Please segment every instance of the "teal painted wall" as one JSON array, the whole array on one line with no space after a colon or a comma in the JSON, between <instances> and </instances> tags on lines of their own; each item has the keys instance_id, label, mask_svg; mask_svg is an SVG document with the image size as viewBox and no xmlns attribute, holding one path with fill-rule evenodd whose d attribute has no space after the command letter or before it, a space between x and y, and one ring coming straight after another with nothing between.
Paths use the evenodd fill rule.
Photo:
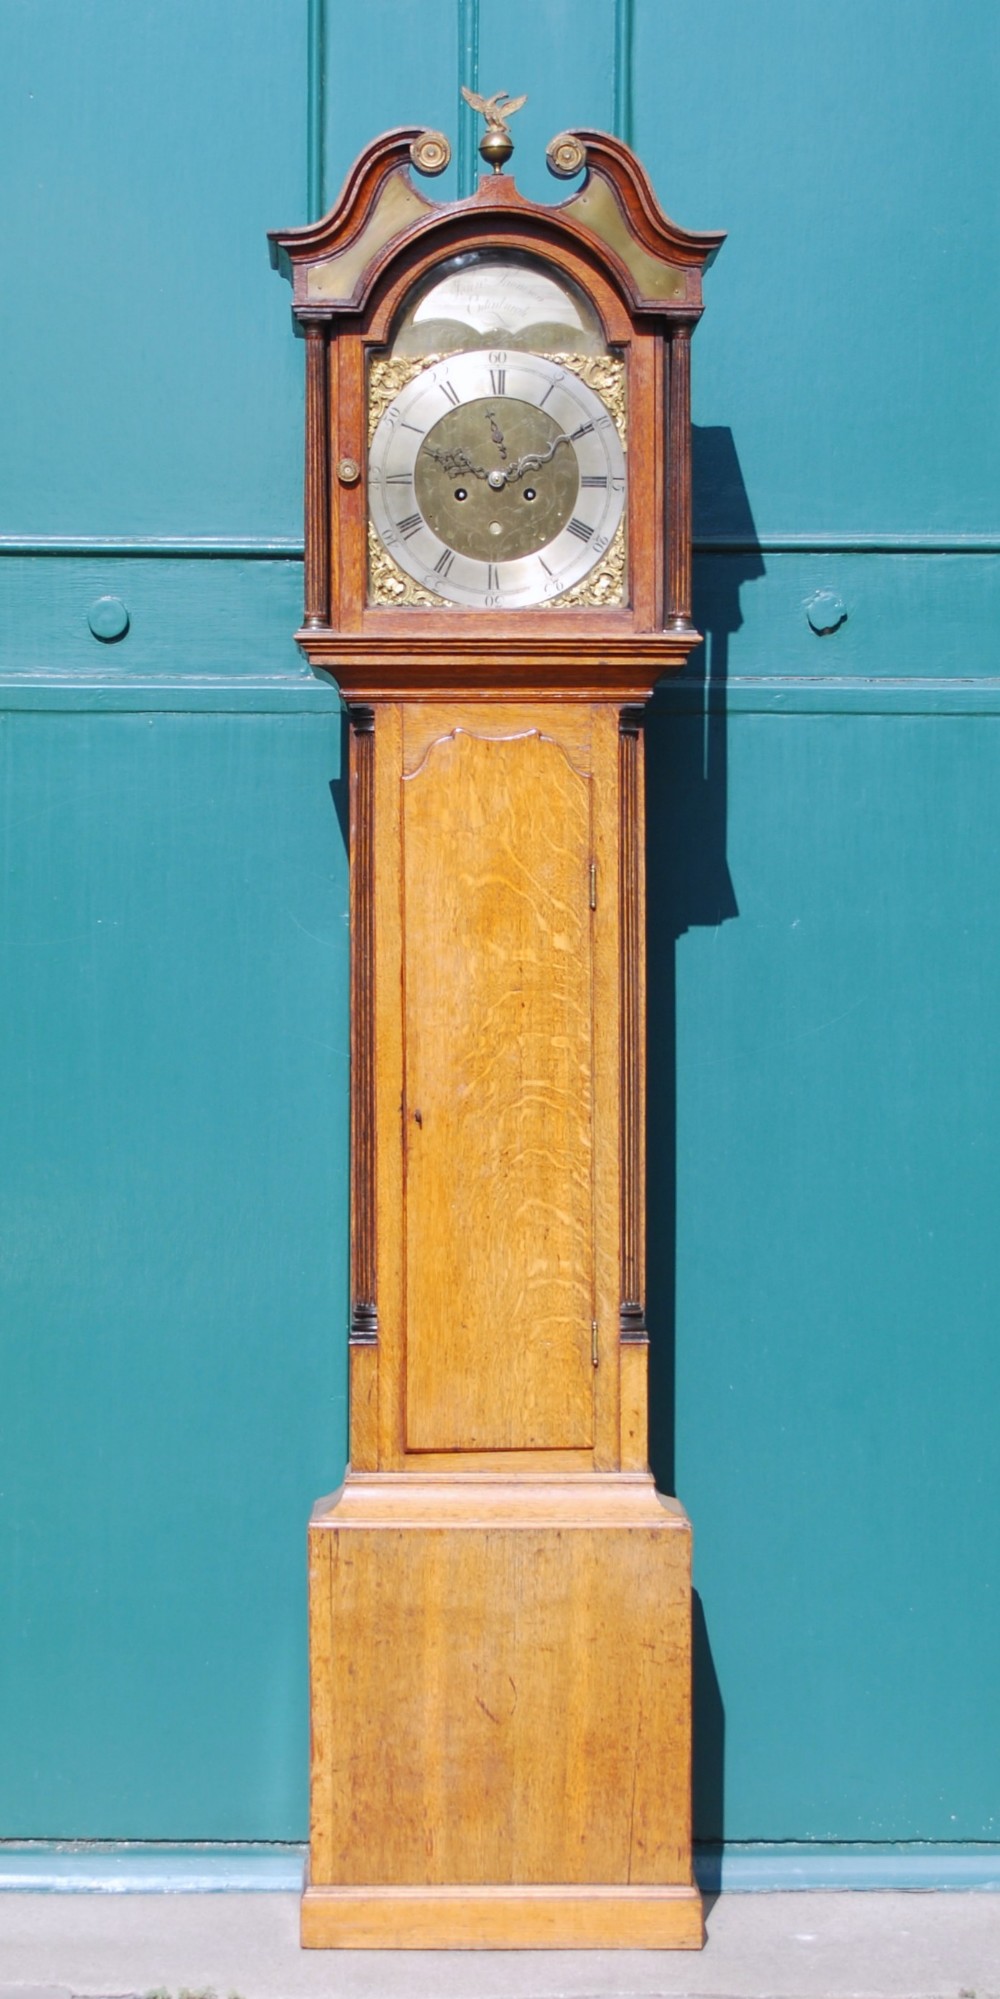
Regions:
<instances>
[{"instance_id":1,"label":"teal painted wall","mask_svg":"<svg viewBox=\"0 0 1000 1999\"><path fill-rule=\"evenodd\" d=\"M839 7L735 0L438 0L402 5L30 0L0 26L7 413L0 471L0 1101L0 1408L0 1837L292 1840L305 1836L304 1522L313 1497L337 1483L345 1450L347 933L339 699L306 671L291 641L300 601L302 353L263 236L331 199L359 145L386 124L424 119L459 140L449 193L474 165L457 76L531 93L517 130L520 184L549 198L542 148L560 125L597 122L632 137L668 210L687 226L728 228L695 343L698 618L708 637L685 684L657 696L650 722L650 1211L655 1465L689 1505L696 1529L700 1834L735 1840L997 1841L1000 1758L994 1711L1000 1657L997 1301L1000 750L996 130L1000 19L992 0L843 0ZM90 636L87 607L108 593L129 605L129 635L108 646ZM847 623L817 638L803 606L818 589L841 594Z\"/></svg>"},{"instance_id":2,"label":"teal painted wall","mask_svg":"<svg viewBox=\"0 0 1000 1999\"><path fill-rule=\"evenodd\" d=\"M4 1049L3 1342L5 1608L0 1658L5 1834L294 1838L302 1830L302 1520L343 1449L345 1262L339 1216L345 1199L342 1123L346 1065L345 869L330 785L339 781L339 716L313 702L309 712L16 712L5 715L1 749L5 865L0 914L0 1048Z\"/></svg>"}]
</instances>

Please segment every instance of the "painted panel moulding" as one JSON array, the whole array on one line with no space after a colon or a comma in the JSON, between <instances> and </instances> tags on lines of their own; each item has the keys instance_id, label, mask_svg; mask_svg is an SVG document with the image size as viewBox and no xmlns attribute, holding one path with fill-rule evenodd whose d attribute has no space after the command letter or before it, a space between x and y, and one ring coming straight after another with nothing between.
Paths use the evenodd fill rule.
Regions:
<instances>
[{"instance_id":1,"label":"painted panel moulding","mask_svg":"<svg viewBox=\"0 0 1000 1999\"><path fill-rule=\"evenodd\" d=\"M175 713L260 715L302 713L339 717L341 706L339 693L332 683L314 679L265 681L222 679L204 681L179 679L131 683L123 677L115 682L26 675L0 679L0 713Z\"/></svg>"},{"instance_id":2,"label":"painted panel moulding","mask_svg":"<svg viewBox=\"0 0 1000 1999\"><path fill-rule=\"evenodd\" d=\"M729 680L723 693L693 681L665 682L656 697L677 713L726 715L733 720L746 713L780 717L822 715L968 717L1000 715L1000 677L966 681L930 680L798 680L787 676L764 679ZM212 713L261 714L303 712L328 715L340 712L340 695L332 682L318 680L282 681L168 679L131 683L123 677L113 682L25 674L0 679L0 712Z\"/></svg>"},{"instance_id":3,"label":"painted panel moulding","mask_svg":"<svg viewBox=\"0 0 1000 1999\"><path fill-rule=\"evenodd\" d=\"M298 1845L142 1845L99 1843L87 1847L40 1842L0 1845L0 1892L75 1893L149 1893L300 1892L307 1849ZM748 1843L695 1847L695 1872L704 1892L775 1892L825 1890L878 1891L882 1890L1000 1892L1000 1846L974 1843L950 1845L927 1843L880 1845L811 1843Z\"/></svg>"},{"instance_id":4,"label":"painted panel moulding","mask_svg":"<svg viewBox=\"0 0 1000 1999\"><path fill-rule=\"evenodd\" d=\"M734 535L694 536L694 554L730 555L759 552L763 554L1000 555L1000 532L963 534L923 533L825 533L816 531L794 534L764 533L755 538ZM61 536L11 535L0 536L0 555L86 556L93 554L119 556L229 558L272 560L303 560L305 546L301 538Z\"/></svg>"}]
</instances>

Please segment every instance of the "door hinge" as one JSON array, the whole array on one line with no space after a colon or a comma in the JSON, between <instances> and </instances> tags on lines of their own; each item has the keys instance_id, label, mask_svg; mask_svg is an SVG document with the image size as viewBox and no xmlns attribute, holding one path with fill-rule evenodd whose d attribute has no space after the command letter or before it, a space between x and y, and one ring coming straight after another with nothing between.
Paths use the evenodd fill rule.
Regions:
<instances>
[{"instance_id":1,"label":"door hinge","mask_svg":"<svg viewBox=\"0 0 1000 1999\"><path fill-rule=\"evenodd\" d=\"M598 1321L594 1319L591 1326L591 1353L592 1365L596 1368L599 1363L598 1338Z\"/></svg>"},{"instance_id":2,"label":"door hinge","mask_svg":"<svg viewBox=\"0 0 1000 1999\"><path fill-rule=\"evenodd\" d=\"M597 909L597 865L596 860L591 860L589 870L589 905L592 911Z\"/></svg>"}]
</instances>

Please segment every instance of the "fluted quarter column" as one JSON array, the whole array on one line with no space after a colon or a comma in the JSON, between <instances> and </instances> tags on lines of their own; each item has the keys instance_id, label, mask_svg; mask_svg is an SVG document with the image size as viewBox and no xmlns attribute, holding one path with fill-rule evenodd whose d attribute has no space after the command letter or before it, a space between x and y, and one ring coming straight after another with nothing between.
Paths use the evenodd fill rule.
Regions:
<instances>
[{"instance_id":1,"label":"fluted quarter column","mask_svg":"<svg viewBox=\"0 0 1000 1999\"><path fill-rule=\"evenodd\" d=\"M690 348L691 324L679 323L672 328L669 344L667 415L667 576L666 629L685 633L691 629L691 530L692 522L691 483Z\"/></svg>"},{"instance_id":2,"label":"fluted quarter column","mask_svg":"<svg viewBox=\"0 0 1000 1999\"><path fill-rule=\"evenodd\" d=\"M329 624L329 474L326 365L326 335L322 324L309 323L306 328L305 572L304 579L304 623L307 628L323 628Z\"/></svg>"}]
</instances>

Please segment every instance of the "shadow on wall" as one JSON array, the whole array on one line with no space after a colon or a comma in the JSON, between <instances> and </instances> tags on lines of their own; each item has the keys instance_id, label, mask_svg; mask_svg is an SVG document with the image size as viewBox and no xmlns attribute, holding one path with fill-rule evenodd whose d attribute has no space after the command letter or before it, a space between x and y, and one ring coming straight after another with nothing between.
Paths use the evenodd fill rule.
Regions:
<instances>
[{"instance_id":1,"label":"shadow on wall","mask_svg":"<svg viewBox=\"0 0 1000 1999\"><path fill-rule=\"evenodd\" d=\"M647 717L648 1001L648 1322L650 1326L650 1459L658 1487L675 1492L677 1186L676 945L686 931L699 925L714 928L740 915L727 860L727 733L726 700L730 638L741 627L740 588L765 574L753 519L730 429L693 428L694 539L709 533L727 546L695 558L694 621L706 639L687 665L682 702L669 688L653 698ZM714 1664L705 1607L694 1595L694 1830L699 1842L720 1842L724 1825L724 1708Z\"/></svg>"}]
</instances>

